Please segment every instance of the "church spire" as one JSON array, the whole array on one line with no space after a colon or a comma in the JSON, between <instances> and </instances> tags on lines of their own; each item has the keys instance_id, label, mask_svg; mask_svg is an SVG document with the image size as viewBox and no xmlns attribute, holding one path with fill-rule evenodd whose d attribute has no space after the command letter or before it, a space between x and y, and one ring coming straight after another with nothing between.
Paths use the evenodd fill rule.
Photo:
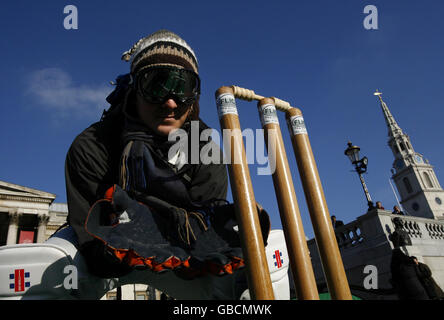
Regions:
<instances>
[{"instance_id":1,"label":"church spire","mask_svg":"<svg viewBox=\"0 0 444 320\"><path fill-rule=\"evenodd\" d=\"M395 120L389 109L386 104L381 97L382 93L377 90L373 95L378 96L388 130L388 134L389 138L388 140L388 144L392 151L396 159L402 158L406 165L409 161L408 159L415 153L411 145L409 136L404 133Z\"/></svg>"},{"instance_id":2,"label":"church spire","mask_svg":"<svg viewBox=\"0 0 444 320\"><path fill-rule=\"evenodd\" d=\"M384 116L388 129L388 134L389 136L394 138L398 136L403 134L402 130L401 129L395 120L393 116L388 108L386 104L381 97L382 93L378 91L378 88L374 94L376 96L378 96Z\"/></svg>"},{"instance_id":3,"label":"church spire","mask_svg":"<svg viewBox=\"0 0 444 320\"><path fill-rule=\"evenodd\" d=\"M394 156L392 178L395 183L401 198L401 203L405 212L409 212L410 215L428 218L444 217L444 191L441 187L433 169L433 166L423 159L422 155L414 151L408 135L403 132L395 120L386 104L381 97L381 93L377 89L374 95L378 96L388 130L388 145L391 149Z\"/></svg>"}]
</instances>

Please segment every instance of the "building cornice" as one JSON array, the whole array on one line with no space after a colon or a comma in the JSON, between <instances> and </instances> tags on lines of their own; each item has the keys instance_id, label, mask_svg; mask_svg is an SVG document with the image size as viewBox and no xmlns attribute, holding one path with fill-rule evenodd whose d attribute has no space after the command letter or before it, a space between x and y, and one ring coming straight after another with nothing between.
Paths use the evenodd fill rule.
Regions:
<instances>
[{"instance_id":1,"label":"building cornice","mask_svg":"<svg viewBox=\"0 0 444 320\"><path fill-rule=\"evenodd\" d=\"M393 174L392 177L394 179L398 178L400 176L406 175L406 174L415 172L416 171L420 171L417 169L433 169L434 167L433 165L427 164L426 163L418 164L414 163L416 164L410 164ZM397 160L396 158L395 161Z\"/></svg>"},{"instance_id":2,"label":"building cornice","mask_svg":"<svg viewBox=\"0 0 444 320\"><path fill-rule=\"evenodd\" d=\"M425 195L428 193L444 193L444 190L436 188L431 188L429 189L421 190L410 195L404 199L400 201L401 203L402 204L411 200L417 196L421 194Z\"/></svg>"},{"instance_id":3,"label":"building cornice","mask_svg":"<svg viewBox=\"0 0 444 320\"><path fill-rule=\"evenodd\" d=\"M25 197L26 196L35 197L46 198L50 199L51 198L55 199L56 195L54 194L39 190L7 182L3 181L0 180L0 194L13 195L22 195L17 193L23 193Z\"/></svg>"},{"instance_id":4,"label":"building cornice","mask_svg":"<svg viewBox=\"0 0 444 320\"><path fill-rule=\"evenodd\" d=\"M10 195L0 194L0 200L18 201L29 202L42 203L46 203L50 204L55 200L52 198L32 197L24 196Z\"/></svg>"}]
</instances>

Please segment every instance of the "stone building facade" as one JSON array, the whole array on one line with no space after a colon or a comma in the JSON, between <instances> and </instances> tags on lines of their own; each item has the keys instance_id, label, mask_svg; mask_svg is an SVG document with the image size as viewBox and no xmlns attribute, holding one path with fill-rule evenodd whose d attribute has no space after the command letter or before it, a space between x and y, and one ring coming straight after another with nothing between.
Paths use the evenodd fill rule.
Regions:
<instances>
[{"instance_id":1,"label":"stone building facade","mask_svg":"<svg viewBox=\"0 0 444 320\"><path fill-rule=\"evenodd\" d=\"M21 243L27 243L44 242L58 227L66 221L66 213L62 213L62 218L54 212L51 212L50 208L57 195L42 191L2 181L0 181L0 245L7 245Z\"/></svg>"},{"instance_id":2,"label":"stone building facade","mask_svg":"<svg viewBox=\"0 0 444 320\"><path fill-rule=\"evenodd\" d=\"M416 256L420 262L427 264L431 269L433 277L440 287L444 289L444 221L419 217L394 215L391 211L373 209L355 220L338 228L335 231L345 270L352 294L365 299L398 299L393 290L390 267L393 245L389 238L394 230L394 224L393 220L396 216L402 220L403 230L407 232L412 242L411 246L402 247L403 252L410 256ZM312 260L316 281L322 288L326 283L320 258L317 248L315 239L307 241ZM366 280L372 271L377 283L372 284L374 290L366 290Z\"/></svg>"}]
</instances>

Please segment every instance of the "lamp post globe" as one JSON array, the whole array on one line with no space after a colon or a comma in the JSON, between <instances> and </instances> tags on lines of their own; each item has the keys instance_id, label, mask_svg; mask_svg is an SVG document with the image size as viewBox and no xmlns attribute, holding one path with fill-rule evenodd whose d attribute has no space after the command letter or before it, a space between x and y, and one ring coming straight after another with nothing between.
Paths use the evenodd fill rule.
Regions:
<instances>
[{"instance_id":1,"label":"lamp post globe","mask_svg":"<svg viewBox=\"0 0 444 320\"><path fill-rule=\"evenodd\" d=\"M360 147L356 146L353 146L351 142L349 140L348 144L348 148L344 151L344 153L350 160L352 164L354 164L359 161L359 155Z\"/></svg>"},{"instance_id":2,"label":"lamp post globe","mask_svg":"<svg viewBox=\"0 0 444 320\"><path fill-rule=\"evenodd\" d=\"M348 146L344 153L349 159L354 166L355 170L358 174L366 197L369 210L373 208L373 203L364 180L362 174L367 171L368 158L364 156L361 160L359 155L360 147L354 145L349 141L347 145Z\"/></svg>"}]
</instances>

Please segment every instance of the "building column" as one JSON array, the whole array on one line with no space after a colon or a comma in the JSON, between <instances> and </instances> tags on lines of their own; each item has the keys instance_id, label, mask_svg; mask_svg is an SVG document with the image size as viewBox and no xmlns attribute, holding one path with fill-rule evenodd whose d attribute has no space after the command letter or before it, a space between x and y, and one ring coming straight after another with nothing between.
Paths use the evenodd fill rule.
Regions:
<instances>
[{"instance_id":1,"label":"building column","mask_svg":"<svg viewBox=\"0 0 444 320\"><path fill-rule=\"evenodd\" d=\"M39 214L38 217L38 226L36 242L39 243L41 243L46 241L46 227L49 220L49 215L43 214Z\"/></svg>"},{"instance_id":2,"label":"building column","mask_svg":"<svg viewBox=\"0 0 444 320\"><path fill-rule=\"evenodd\" d=\"M17 243L17 239L18 227L19 219L21 215L21 214L16 211L12 211L14 212L9 212L9 224L7 238L6 244L8 245L12 245Z\"/></svg>"}]
</instances>

